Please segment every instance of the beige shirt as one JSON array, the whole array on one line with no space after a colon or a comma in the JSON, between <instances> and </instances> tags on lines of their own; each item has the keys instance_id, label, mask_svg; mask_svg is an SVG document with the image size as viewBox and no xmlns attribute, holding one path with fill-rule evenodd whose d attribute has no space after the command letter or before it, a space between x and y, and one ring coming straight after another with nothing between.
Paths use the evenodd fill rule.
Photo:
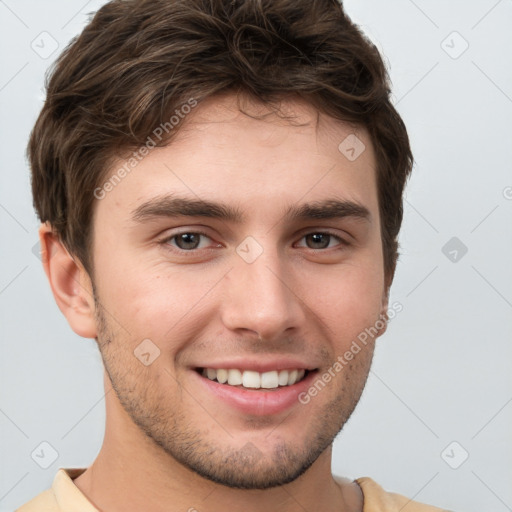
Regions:
<instances>
[{"instance_id":1,"label":"beige shirt","mask_svg":"<svg viewBox=\"0 0 512 512\"><path fill-rule=\"evenodd\" d=\"M99 512L72 481L87 469L85 468L76 468L68 469L60 468L56 475L51 488L43 492L27 503L16 510L16 512ZM364 498L363 512L442 512L439 508L414 502L401 495L386 492L376 483L367 476L356 480L362 490Z\"/></svg>"}]
</instances>

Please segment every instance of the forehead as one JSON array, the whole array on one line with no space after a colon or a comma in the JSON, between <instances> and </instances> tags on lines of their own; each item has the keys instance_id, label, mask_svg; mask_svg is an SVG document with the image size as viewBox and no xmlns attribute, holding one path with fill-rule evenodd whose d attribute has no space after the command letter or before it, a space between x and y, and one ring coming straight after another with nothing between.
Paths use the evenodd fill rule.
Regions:
<instances>
[{"instance_id":1,"label":"forehead","mask_svg":"<svg viewBox=\"0 0 512 512\"><path fill-rule=\"evenodd\" d=\"M342 154L350 162L355 162L363 145L358 148L358 155L342 152L348 148L339 145L348 137L357 137L370 150L365 159L368 163L372 156L373 150L369 136L365 128L337 120L322 113L303 99L293 97L285 98L275 105L276 111L269 106L243 96L238 97L233 94L224 94L210 98L202 103L183 120L173 143L188 144L197 149L207 149L213 153L216 149L232 155L256 153L260 161L267 155L275 156L283 149L281 161L288 159L298 160L306 154L310 158L315 157L320 162L337 161ZM292 150L296 152L296 159ZM356 168L357 163L351 167Z\"/></svg>"},{"instance_id":2,"label":"forehead","mask_svg":"<svg viewBox=\"0 0 512 512\"><path fill-rule=\"evenodd\" d=\"M121 179L117 179L98 206L100 210L132 211L152 198L171 193L196 199L241 205L245 209L255 208L260 214L270 213L274 206L285 204L308 203L335 196L363 204L371 211L377 209L375 161L371 140L365 129L347 124L320 113L311 105L301 100L293 99L283 100L280 105L280 115L276 115L266 106L242 97L241 101L234 94L209 98L180 118L176 133L167 147L150 148ZM116 161L107 174L105 182L111 180L131 159Z\"/></svg>"}]
</instances>

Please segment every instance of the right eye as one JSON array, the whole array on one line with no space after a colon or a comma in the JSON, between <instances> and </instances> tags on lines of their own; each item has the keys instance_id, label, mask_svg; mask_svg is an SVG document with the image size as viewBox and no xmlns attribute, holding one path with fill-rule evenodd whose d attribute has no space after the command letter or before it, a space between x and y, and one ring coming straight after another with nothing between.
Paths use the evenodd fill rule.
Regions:
<instances>
[{"instance_id":1,"label":"right eye","mask_svg":"<svg viewBox=\"0 0 512 512\"><path fill-rule=\"evenodd\" d=\"M210 239L206 234L198 232L182 232L171 236L162 241L162 243L170 245L184 251L189 251L204 248L204 244L201 239L202 238Z\"/></svg>"}]
</instances>

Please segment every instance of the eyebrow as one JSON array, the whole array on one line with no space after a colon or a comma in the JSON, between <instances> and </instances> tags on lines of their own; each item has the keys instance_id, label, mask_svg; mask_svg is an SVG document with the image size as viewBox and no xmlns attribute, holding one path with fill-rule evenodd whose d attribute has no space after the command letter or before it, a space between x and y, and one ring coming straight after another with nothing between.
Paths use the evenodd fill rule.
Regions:
<instances>
[{"instance_id":1,"label":"eyebrow","mask_svg":"<svg viewBox=\"0 0 512 512\"><path fill-rule=\"evenodd\" d=\"M246 218L241 209L227 204L192 198L178 197L171 195L165 195L148 200L132 211L132 218L134 222L141 223L159 218L188 217L203 217L228 221L239 224L244 222ZM283 217L285 221L298 221L343 218L355 218L371 222L371 214L368 208L357 202L332 198L299 205L291 205L285 211Z\"/></svg>"}]
</instances>

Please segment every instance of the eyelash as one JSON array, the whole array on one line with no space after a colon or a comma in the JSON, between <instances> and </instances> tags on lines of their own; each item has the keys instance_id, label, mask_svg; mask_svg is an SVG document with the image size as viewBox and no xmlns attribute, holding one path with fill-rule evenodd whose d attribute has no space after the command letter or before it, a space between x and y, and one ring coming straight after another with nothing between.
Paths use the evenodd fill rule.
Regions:
<instances>
[{"instance_id":1,"label":"eyelash","mask_svg":"<svg viewBox=\"0 0 512 512\"><path fill-rule=\"evenodd\" d=\"M193 231L184 231L176 233L161 240L159 243L167 249L180 254L188 254L194 255L203 250L210 250L214 248L200 249L194 249L186 250L170 245L169 242L184 234L189 234L200 235L205 237L211 239L209 235L201 231ZM330 231L324 231L312 231L301 236L300 240L310 235L317 234L327 235L333 237L339 242L338 246L321 249L313 249L306 247L305 248L311 251L326 251L330 249L334 249L341 246L345 247L350 245L347 241L343 239L338 235Z\"/></svg>"}]
</instances>

